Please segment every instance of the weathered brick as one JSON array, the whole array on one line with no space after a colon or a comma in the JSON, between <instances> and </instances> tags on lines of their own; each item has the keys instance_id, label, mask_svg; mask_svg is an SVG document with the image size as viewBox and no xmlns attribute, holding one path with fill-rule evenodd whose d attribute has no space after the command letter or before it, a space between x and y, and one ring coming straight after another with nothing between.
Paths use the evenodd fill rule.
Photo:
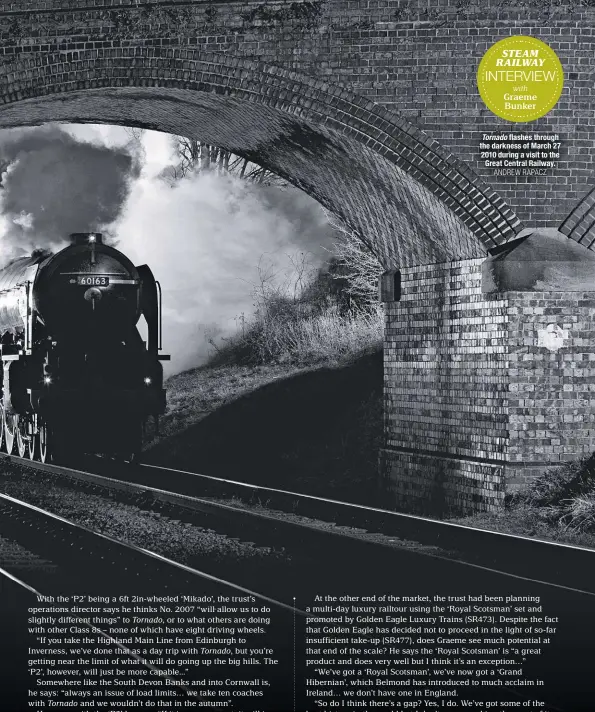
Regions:
<instances>
[{"instance_id":1,"label":"weathered brick","mask_svg":"<svg viewBox=\"0 0 595 712\"><path fill-rule=\"evenodd\" d=\"M490 510L503 505L505 494L525 486L535 475L569 460L583 457L595 450L595 357L592 345L595 341L595 293L531 292L482 293L481 259L403 269L401 273L401 301L386 304L385 411L385 446L381 455L381 471L399 506L411 505L427 512L438 504L451 512ZM560 340L543 346L549 328L560 327Z\"/></svg>"}]
</instances>

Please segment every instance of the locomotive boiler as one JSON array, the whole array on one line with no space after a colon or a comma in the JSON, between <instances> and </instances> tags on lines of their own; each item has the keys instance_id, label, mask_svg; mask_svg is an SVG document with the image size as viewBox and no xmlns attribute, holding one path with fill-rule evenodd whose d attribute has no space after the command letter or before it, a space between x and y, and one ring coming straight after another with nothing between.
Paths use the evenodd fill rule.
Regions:
<instances>
[{"instance_id":1,"label":"locomotive boiler","mask_svg":"<svg viewBox=\"0 0 595 712\"><path fill-rule=\"evenodd\" d=\"M0 441L3 451L43 461L58 460L75 452L103 453L131 460L140 452L145 424L152 415L156 420L165 410L162 361L170 358L161 353L161 293L159 285L148 266L136 266L121 252L105 244L100 233L73 233L71 244L56 254L37 252L14 261L0 272L0 296L1 424ZM139 331L142 316L147 324Z\"/></svg>"}]
</instances>

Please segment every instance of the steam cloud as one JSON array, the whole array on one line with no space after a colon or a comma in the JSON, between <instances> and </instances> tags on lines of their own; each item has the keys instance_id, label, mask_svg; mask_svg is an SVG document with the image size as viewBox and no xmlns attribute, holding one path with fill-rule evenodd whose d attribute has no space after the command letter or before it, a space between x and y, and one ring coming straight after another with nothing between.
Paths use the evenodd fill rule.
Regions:
<instances>
[{"instance_id":1,"label":"steam cloud","mask_svg":"<svg viewBox=\"0 0 595 712\"><path fill-rule=\"evenodd\" d=\"M142 178L135 182L129 200L117 225L118 247L135 261L148 263L163 286L163 337L165 350L173 355L167 373L174 373L201 364L210 352L209 339L215 337L215 343L237 331L239 317L249 318L254 311L253 291L263 275L276 275L277 282L292 284L297 275L293 264L304 252L311 265L321 265L329 254L323 247L331 244L332 229L319 205L297 189L262 188L232 176L212 173L199 173L181 181L173 188L157 178Z\"/></svg>"},{"instance_id":2,"label":"steam cloud","mask_svg":"<svg viewBox=\"0 0 595 712\"><path fill-rule=\"evenodd\" d=\"M131 182L140 175L141 165L140 155L132 142L125 146L107 146L99 134L94 141L92 131L88 136L91 140L80 140L59 125L48 125L41 127L5 130L0 133L0 169L2 173L0 197L0 263L5 264L11 259L30 252L36 248L56 249L66 245L70 232L103 230L116 219L127 197Z\"/></svg>"},{"instance_id":3,"label":"steam cloud","mask_svg":"<svg viewBox=\"0 0 595 712\"><path fill-rule=\"evenodd\" d=\"M292 260L305 252L312 267L320 266L328 257L333 231L319 205L296 188L281 189L251 184L229 175L198 173L177 183L173 188L158 177L172 160L170 136L146 131L139 146L122 127L79 125L51 125L26 129L13 129L0 132L0 168L3 188L0 192L0 265L37 248L62 249L70 232L100 230L137 264L147 263L163 287L163 338L165 351L172 354L172 361L165 364L169 374L200 365L211 350L207 339L218 341L236 331L240 317L249 318L254 311L253 290L263 272L290 283L296 278Z\"/></svg>"}]
</instances>

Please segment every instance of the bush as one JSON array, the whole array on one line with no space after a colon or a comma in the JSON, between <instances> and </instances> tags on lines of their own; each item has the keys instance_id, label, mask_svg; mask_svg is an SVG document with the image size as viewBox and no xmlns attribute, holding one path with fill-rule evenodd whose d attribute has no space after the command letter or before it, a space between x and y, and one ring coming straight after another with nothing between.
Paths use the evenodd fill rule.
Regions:
<instances>
[{"instance_id":1,"label":"bush","mask_svg":"<svg viewBox=\"0 0 595 712\"><path fill-rule=\"evenodd\" d=\"M293 313L282 310L256 322L250 335L255 353L261 362L286 362L309 363L339 360L349 356L378 346L382 338L382 320L379 310L360 311L341 314L335 305L318 314L309 314L297 308Z\"/></svg>"},{"instance_id":2,"label":"bush","mask_svg":"<svg viewBox=\"0 0 595 712\"><path fill-rule=\"evenodd\" d=\"M239 363L243 364L290 363L305 365L323 362L334 362L381 347L383 331L383 311L379 304L362 305L345 299L345 294L335 289L336 281L327 270L311 271L303 260L294 264L295 269L290 283L278 284L265 269L260 270L261 282L253 290L255 313L249 320L241 318L239 332L218 346L211 340L215 352L208 365Z\"/></svg>"},{"instance_id":3,"label":"bush","mask_svg":"<svg viewBox=\"0 0 595 712\"><path fill-rule=\"evenodd\" d=\"M329 271L335 279L340 280L345 294L357 304L365 306L375 306L378 302L378 279L384 268L376 247L374 243L364 239L361 235L352 230L341 220L335 215L325 210L329 223L337 230L332 252L333 256Z\"/></svg>"},{"instance_id":4,"label":"bush","mask_svg":"<svg viewBox=\"0 0 595 712\"><path fill-rule=\"evenodd\" d=\"M595 532L595 456L567 463L561 467L549 470L539 477L525 490L510 498L511 511L520 515L527 521L531 519L547 522L562 531L576 534Z\"/></svg>"},{"instance_id":5,"label":"bush","mask_svg":"<svg viewBox=\"0 0 595 712\"><path fill-rule=\"evenodd\" d=\"M227 340L223 347L219 349L212 359L210 365L217 365L233 363L292 363L306 365L325 361L332 362L339 361L351 356L379 348L382 341L383 319L380 309L359 310L342 314L335 304L322 311L312 313L308 305L274 302L267 304L267 312L258 312L250 323L244 326L243 332Z\"/></svg>"},{"instance_id":6,"label":"bush","mask_svg":"<svg viewBox=\"0 0 595 712\"><path fill-rule=\"evenodd\" d=\"M576 532L593 532L595 529L595 494L591 493L590 495L576 496L569 500L566 513L561 517L560 522L566 529Z\"/></svg>"},{"instance_id":7,"label":"bush","mask_svg":"<svg viewBox=\"0 0 595 712\"><path fill-rule=\"evenodd\" d=\"M589 471L589 460L584 459L567 463L560 467L548 470L538 477L524 490L513 495L510 502L511 506L559 506L562 501L578 491L585 478L585 474Z\"/></svg>"}]
</instances>

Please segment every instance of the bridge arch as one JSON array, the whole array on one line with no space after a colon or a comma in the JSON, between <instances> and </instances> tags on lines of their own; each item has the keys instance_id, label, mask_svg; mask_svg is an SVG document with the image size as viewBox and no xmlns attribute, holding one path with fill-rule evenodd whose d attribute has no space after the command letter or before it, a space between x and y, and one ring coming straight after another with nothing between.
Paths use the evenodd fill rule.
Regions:
<instances>
[{"instance_id":1,"label":"bridge arch","mask_svg":"<svg viewBox=\"0 0 595 712\"><path fill-rule=\"evenodd\" d=\"M432 139L402 117L354 93L280 67L223 53L211 53L185 48L115 47L111 48L37 54L3 65L0 69L0 127L28 126L50 121L107 123L149 128L203 140L253 160L288 179L344 219L346 223L373 246L386 268L478 257L512 239L521 227L517 217L494 191Z\"/></svg>"}]
</instances>

